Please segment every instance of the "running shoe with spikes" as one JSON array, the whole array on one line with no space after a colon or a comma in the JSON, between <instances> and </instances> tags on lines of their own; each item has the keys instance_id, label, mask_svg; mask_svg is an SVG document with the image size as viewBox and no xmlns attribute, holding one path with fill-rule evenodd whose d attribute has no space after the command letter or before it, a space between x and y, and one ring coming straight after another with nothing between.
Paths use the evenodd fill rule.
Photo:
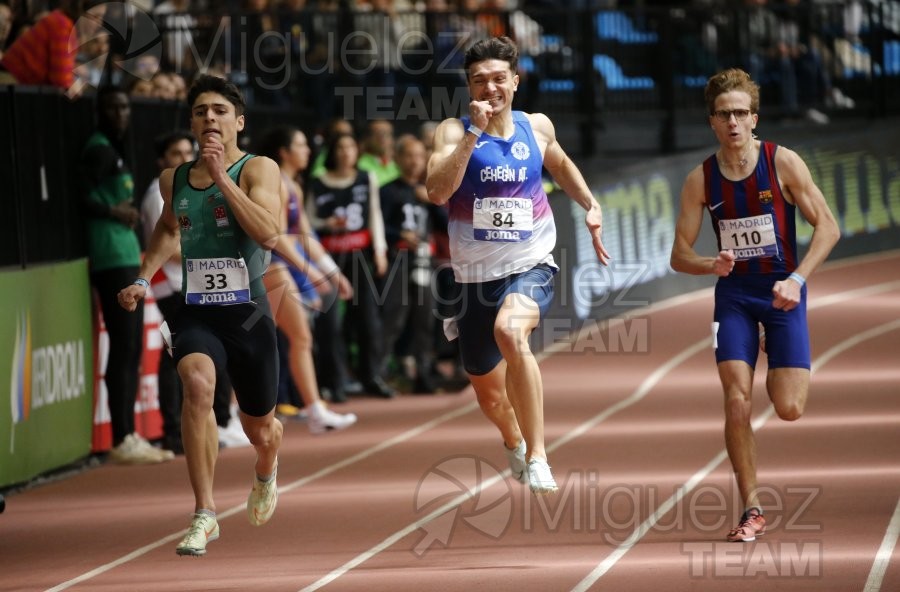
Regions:
<instances>
[{"instance_id":1,"label":"running shoe with spikes","mask_svg":"<svg viewBox=\"0 0 900 592\"><path fill-rule=\"evenodd\" d=\"M727 541L732 542L751 542L755 541L756 537L761 536L765 533L766 519L757 508L752 508L744 512L738 525L730 531L727 537Z\"/></svg>"},{"instance_id":2,"label":"running shoe with spikes","mask_svg":"<svg viewBox=\"0 0 900 592\"><path fill-rule=\"evenodd\" d=\"M206 552L206 547L208 543L219 538L220 530L215 516L204 513L195 513L190 526L186 534L176 548L176 554L183 556L203 556Z\"/></svg>"},{"instance_id":3,"label":"running shoe with spikes","mask_svg":"<svg viewBox=\"0 0 900 592\"><path fill-rule=\"evenodd\" d=\"M523 438L514 449L510 449L503 445L511 473L512 478L524 484L529 482L528 475L526 469L526 461L525 457L526 451L526 446Z\"/></svg>"},{"instance_id":4,"label":"running shoe with spikes","mask_svg":"<svg viewBox=\"0 0 900 592\"><path fill-rule=\"evenodd\" d=\"M271 478L267 481L261 481L258 476L254 476L254 481L253 486L247 500L247 509L249 522L256 526L260 526L266 523L270 519L276 508L278 495L276 479L277 473L277 463Z\"/></svg>"},{"instance_id":5,"label":"running shoe with spikes","mask_svg":"<svg viewBox=\"0 0 900 592\"><path fill-rule=\"evenodd\" d=\"M527 468L528 478L531 491L535 494L548 494L558 492L558 487L550 470L550 467L546 460L538 459L531 459L528 463Z\"/></svg>"}]
</instances>

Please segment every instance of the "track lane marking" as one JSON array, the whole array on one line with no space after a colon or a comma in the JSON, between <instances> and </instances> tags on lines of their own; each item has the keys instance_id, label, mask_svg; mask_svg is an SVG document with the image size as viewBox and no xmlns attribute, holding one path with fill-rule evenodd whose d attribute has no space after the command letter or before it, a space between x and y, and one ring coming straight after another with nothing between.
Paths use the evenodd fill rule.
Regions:
<instances>
[{"instance_id":1,"label":"track lane marking","mask_svg":"<svg viewBox=\"0 0 900 592\"><path fill-rule=\"evenodd\" d=\"M384 450L413 438L441 424L474 411L478 408L477 401L473 401L343 460L328 466L308 476L279 487L279 494L286 493L354 464ZM630 403L618 402L547 446L547 450L552 451L573 440L618 412L643 399L661 379L673 369L709 345L709 339L705 338L688 347L655 370L627 399ZM180 539L188 530L184 529L154 541L118 558L46 590L46 592L60 592L127 563L165 545ZM643 315L655 313L696 301L697 297L704 297L713 292L712 287L698 290L669 298L659 303L626 312L623 316L606 320L611 323L622 322L639 314ZM899 280L820 297L825 302L820 305L817 298L807 309L839 303L855 298L887 292L900 287ZM886 254L876 254L834 262L822 271L874 261L897 258L900 251L892 251ZM449 502L413 524L417 525L410 533L437 517L437 511L446 512L463 503L485 487L477 487L468 493L460 494L461 500L452 507ZM218 519L224 519L246 510L243 503L216 514ZM554 353L552 346L540 355L541 360ZM577 335L580 340L591 328L585 328ZM377 547L389 540L401 540L393 535L381 542ZM412 524L399 531L407 534ZM508 469L502 473L501 477L508 476ZM307 587L303 591L319 589ZM647 382L651 379L656 381L651 385ZM672 364L675 359L681 360L676 364ZM495 478L491 485L500 480ZM576 431L577 436L569 436Z\"/></svg>"},{"instance_id":2,"label":"track lane marking","mask_svg":"<svg viewBox=\"0 0 900 592\"><path fill-rule=\"evenodd\" d=\"M895 546L900 535L900 499L897 505L887 528L884 538L876 554L875 558L864 588L864 592L879 592Z\"/></svg>"},{"instance_id":3,"label":"track lane marking","mask_svg":"<svg viewBox=\"0 0 900 592\"><path fill-rule=\"evenodd\" d=\"M621 544L593 570L573 588L570 592L585 592L602 577L655 526L657 522L675 506L679 501L712 473L727 457L727 449L722 449L710 462L691 477L649 517ZM838 355L863 342L895 330L900 330L900 318L893 321L856 334L840 342L825 352L811 364L811 375L815 373ZM774 405L770 403L760 415L751 422L754 432L758 431L775 413ZM900 528L900 517L895 513L897 528Z\"/></svg>"}]
</instances>

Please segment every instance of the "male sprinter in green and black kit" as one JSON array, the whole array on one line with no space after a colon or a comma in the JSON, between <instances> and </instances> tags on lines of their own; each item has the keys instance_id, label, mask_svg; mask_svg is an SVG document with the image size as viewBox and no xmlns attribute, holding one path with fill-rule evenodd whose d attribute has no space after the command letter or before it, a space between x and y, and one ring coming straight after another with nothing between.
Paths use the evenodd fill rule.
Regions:
<instances>
[{"instance_id":1,"label":"male sprinter in green and black kit","mask_svg":"<svg viewBox=\"0 0 900 592\"><path fill-rule=\"evenodd\" d=\"M220 536L212 490L218 446L216 424L212 409L217 366L226 366L238 400L243 428L257 452L256 477L246 505L251 524L263 525L273 514L277 499L277 455L284 427L274 415L278 376L275 327L269 310L262 278L279 231L280 170L273 160L244 153L237 147L237 136L244 126L244 101L236 86L215 76L200 76L187 95L191 110L191 130L200 144L200 159L163 172L159 181L165 207L151 239L137 279L119 293L120 305L131 311L146 294L147 281L181 244L185 306L173 329L173 353L183 386L182 436L191 484L195 495L195 511L190 528L175 550L180 555L204 555L207 543Z\"/></svg>"}]
</instances>

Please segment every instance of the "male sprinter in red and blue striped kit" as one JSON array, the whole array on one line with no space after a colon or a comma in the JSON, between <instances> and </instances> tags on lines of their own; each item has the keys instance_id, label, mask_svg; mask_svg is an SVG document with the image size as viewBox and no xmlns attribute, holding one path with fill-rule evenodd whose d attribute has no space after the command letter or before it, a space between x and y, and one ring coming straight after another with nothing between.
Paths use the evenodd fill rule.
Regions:
<instances>
[{"instance_id":1,"label":"male sprinter in red and blue striped kit","mask_svg":"<svg viewBox=\"0 0 900 592\"><path fill-rule=\"evenodd\" d=\"M756 446L751 424L751 399L753 376L759 348L759 323L765 329L768 359L767 390L779 418L793 422L801 416L809 393L810 356L806 309L806 279L827 257L839 237L839 229L820 189L815 185L804 161L792 150L756 139L752 132L758 122L759 89L746 72L732 68L710 77L705 89L709 121L719 143L719 150L690 172L684 184L671 259L672 269L690 274L717 274L713 331L719 375L725 394L725 442L745 508L739 523L726 537L731 542L749 542L765 532L765 521L758 497L756 474ZM704 209L709 211L720 249L715 257L700 256L693 248L700 232ZM798 260L795 226L796 207L815 230L803 261Z\"/></svg>"}]
</instances>

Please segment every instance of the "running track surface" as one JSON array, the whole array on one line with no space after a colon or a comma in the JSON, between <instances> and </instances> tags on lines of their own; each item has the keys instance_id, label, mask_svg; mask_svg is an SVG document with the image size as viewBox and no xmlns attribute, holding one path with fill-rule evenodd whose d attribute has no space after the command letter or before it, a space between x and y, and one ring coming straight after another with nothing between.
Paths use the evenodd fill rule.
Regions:
<instances>
[{"instance_id":1,"label":"running track surface","mask_svg":"<svg viewBox=\"0 0 900 592\"><path fill-rule=\"evenodd\" d=\"M0 590L151 591L410 591L730 590L900 591L900 552L894 548L900 526L900 363L900 251L827 264L811 279L809 308L814 372L807 413L792 424L773 416L764 389L764 357L757 368L754 401L760 476L772 528L754 543L730 545L723 540L740 510L724 448L722 398L710 347L711 289L694 293L632 313L648 329L645 353L594 352L602 341L605 348L621 319L577 346L570 343L543 359L547 437L551 463L562 489L554 498L534 498L523 486L498 473L507 469L497 433L476 408L472 391L431 397L406 396L390 402L357 398L344 406L361 416L358 425L345 432L312 437L301 423L287 423L279 470L280 501L272 523L252 528L243 509L252 473L253 449L226 449L220 453L215 488L222 536L203 558L179 558L173 550L189 522L192 503L183 456L165 465L137 467L104 466L9 497L6 512L0 516Z\"/></svg>"}]
</instances>

